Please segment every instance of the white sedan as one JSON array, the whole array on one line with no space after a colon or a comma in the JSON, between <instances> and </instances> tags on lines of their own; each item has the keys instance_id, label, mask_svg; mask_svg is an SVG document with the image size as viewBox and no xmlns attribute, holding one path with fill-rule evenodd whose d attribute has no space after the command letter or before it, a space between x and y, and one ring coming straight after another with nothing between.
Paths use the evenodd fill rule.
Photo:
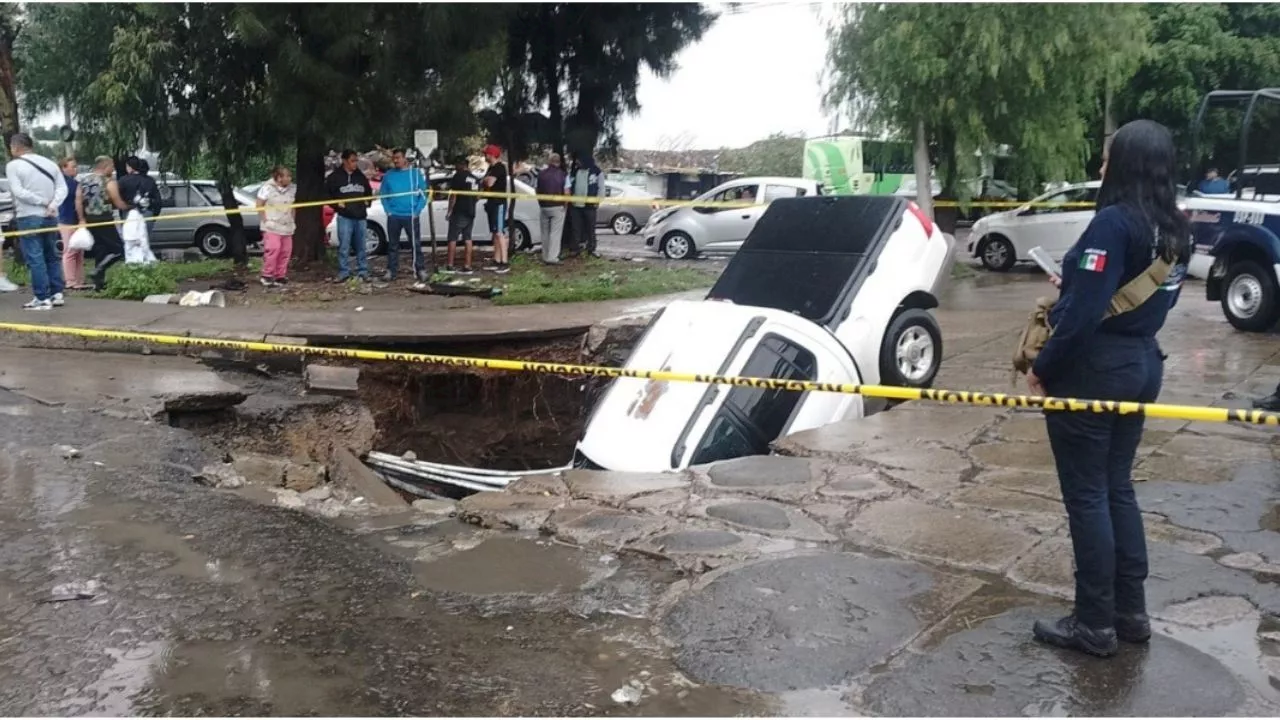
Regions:
<instances>
[{"instance_id":1,"label":"white sedan","mask_svg":"<svg viewBox=\"0 0 1280 720\"><path fill-rule=\"evenodd\" d=\"M513 182L517 194L529 197L517 199L509 230L510 246L512 250L528 249L540 244L539 227L539 208L533 187L516 178ZM384 254L387 249L387 217L380 201L373 201L367 212L366 248L369 255ZM437 242L441 244L445 242L448 224L446 220L448 201L444 194L450 174L432 174L430 179L436 198L431 204ZM490 244L492 238L484 208L485 198L477 198L476 216L472 229L473 241L477 244ZM424 247L429 247L431 237L428 216L425 209L420 218L422 235ZM338 247L336 216L325 229L330 247ZM402 235L401 251L409 251L409 246Z\"/></svg>"},{"instance_id":2,"label":"white sedan","mask_svg":"<svg viewBox=\"0 0 1280 720\"><path fill-rule=\"evenodd\" d=\"M1095 203L1101 181L1091 181L1072 185L1045 194L1016 209L986 216L975 222L972 228L968 250L971 256L980 260L987 269L1000 272L1009 271L1017 262L1030 261L1029 250L1040 246L1056 261L1060 262L1067 251L1073 246L1095 214L1094 207L1074 207L1074 203Z\"/></svg>"}]
</instances>

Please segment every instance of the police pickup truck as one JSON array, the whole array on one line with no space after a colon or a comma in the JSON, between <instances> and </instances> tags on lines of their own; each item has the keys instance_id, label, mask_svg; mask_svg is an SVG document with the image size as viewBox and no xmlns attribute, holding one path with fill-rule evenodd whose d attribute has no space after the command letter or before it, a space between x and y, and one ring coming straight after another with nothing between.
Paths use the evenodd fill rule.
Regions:
<instances>
[{"instance_id":1,"label":"police pickup truck","mask_svg":"<svg viewBox=\"0 0 1280 720\"><path fill-rule=\"evenodd\" d=\"M1238 330L1253 332L1268 331L1280 321L1280 164L1251 164L1248 160L1250 130L1260 103L1280 101L1280 87L1250 91L1213 91L1204 96L1193 129L1194 144L1198 147L1206 116L1211 106L1236 105L1243 109L1244 117L1241 124L1237 169L1229 175L1231 190L1226 194L1205 194L1195 191L1194 182L1188 183L1189 193L1183 204L1192 224L1194 250L1189 274L1206 277L1206 299L1220 302L1225 317Z\"/></svg>"}]
</instances>

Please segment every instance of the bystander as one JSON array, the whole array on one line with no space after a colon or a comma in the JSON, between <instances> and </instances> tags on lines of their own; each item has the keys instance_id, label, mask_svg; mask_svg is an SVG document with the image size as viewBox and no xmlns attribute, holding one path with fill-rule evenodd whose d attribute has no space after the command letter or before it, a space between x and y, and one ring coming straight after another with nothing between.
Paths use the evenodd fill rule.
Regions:
<instances>
[{"instance_id":1,"label":"bystander","mask_svg":"<svg viewBox=\"0 0 1280 720\"><path fill-rule=\"evenodd\" d=\"M34 298L23 307L29 310L49 310L64 303L64 282L60 254L57 250L57 218L59 209L67 194L67 186L61 171L54 162L33 152L34 143L26 133L15 133L9 141L9 149L12 159L6 166L6 175L14 201L15 219L18 230L31 232L20 237L20 246L31 275Z\"/></svg>"},{"instance_id":2,"label":"bystander","mask_svg":"<svg viewBox=\"0 0 1280 720\"><path fill-rule=\"evenodd\" d=\"M355 150L347 149L341 153L342 164L325 179L326 193L337 213L338 253L338 273L333 282L345 282L351 277L350 256L354 249L357 260L356 274L361 281L367 281L369 274L366 242L367 224L367 209L371 202L373 191L370 181L358 167L359 159Z\"/></svg>"},{"instance_id":3,"label":"bystander","mask_svg":"<svg viewBox=\"0 0 1280 720\"><path fill-rule=\"evenodd\" d=\"M575 154L575 165L569 181L573 198L570 211L572 215L573 240L570 252L575 256L584 251L592 257L601 257L597 251L596 223L600 199L604 197L605 185L602 171L595 162L590 152Z\"/></svg>"},{"instance_id":4,"label":"bystander","mask_svg":"<svg viewBox=\"0 0 1280 720\"><path fill-rule=\"evenodd\" d=\"M447 253L445 273L460 273L469 275L473 273L473 241L472 237L477 199L476 194L480 187L480 181L470 172L469 163L465 156L459 156L455 161L455 172L448 182L448 204L446 213L447 231ZM465 242L465 258L463 267L459 270L455 263L456 244L460 241Z\"/></svg>"},{"instance_id":5,"label":"bystander","mask_svg":"<svg viewBox=\"0 0 1280 720\"><path fill-rule=\"evenodd\" d=\"M542 259L545 264L554 265L560 263L560 246L566 217L566 203L562 200L545 199L551 196L564 196L567 190L568 177L561 166L561 155L552 152L548 158L548 165L538 173L536 189L539 196L540 216L540 234L542 246Z\"/></svg>"},{"instance_id":6,"label":"bystander","mask_svg":"<svg viewBox=\"0 0 1280 720\"><path fill-rule=\"evenodd\" d=\"M510 177L506 166L501 159L501 149L494 145L487 145L484 151L489 167L483 180L483 185L486 191L501 195L488 198L485 206L488 224L492 234L493 254L491 269L500 274L504 274L510 272L507 229L509 217L507 217L510 200L507 196L510 192Z\"/></svg>"},{"instance_id":7,"label":"bystander","mask_svg":"<svg viewBox=\"0 0 1280 720\"><path fill-rule=\"evenodd\" d=\"M429 276L421 246L421 215L427 204L427 183L420 168L411 167L403 149L397 148L392 151L393 169L383 175L377 193L387 214L388 257L386 274L383 279L389 282L395 279L398 269L401 234L408 234L411 247L414 277L417 282L424 282Z\"/></svg>"}]
</instances>

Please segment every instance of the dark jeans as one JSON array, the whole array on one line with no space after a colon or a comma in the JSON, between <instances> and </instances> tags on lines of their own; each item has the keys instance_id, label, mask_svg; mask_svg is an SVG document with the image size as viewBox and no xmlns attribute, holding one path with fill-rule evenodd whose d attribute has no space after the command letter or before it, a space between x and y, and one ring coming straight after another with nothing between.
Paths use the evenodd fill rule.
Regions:
<instances>
[{"instance_id":1,"label":"dark jeans","mask_svg":"<svg viewBox=\"0 0 1280 720\"><path fill-rule=\"evenodd\" d=\"M60 254L57 249L58 234L56 217L20 217L15 220L18 231L34 230L44 228L48 231L23 236L19 238L21 250L30 273L33 293L37 300L47 300L65 291Z\"/></svg>"},{"instance_id":2,"label":"dark jeans","mask_svg":"<svg viewBox=\"0 0 1280 720\"><path fill-rule=\"evenodd\" d=\"M401 246L400 239L402 233L408 235L411 243L413 267L415 278L420 276L425 272L425 268L421 242L421 221L419 217L389 216L387 221L388 241L388 258L387 265L389 273L394 276L398 273L399 251Z\"/></svg>"},{"instance_id":3,"label":"dark jeans","mask_svg":"<svg viewBox=\"0 0 1280 720\"><path fill-rule=\"evenodd\" d=\"M570 253L581 253L584 249L589 253L596 253L597 245L596 230L597 206L591 205L586 207L570 207L572 234L572 241L569 248Z\"/></svg>"},{"instance_id":4,"label":"dark jeans","mask_svg":"<svg viewBox=\"0 0 1280 720\"><path fill-rule=\"evenodd\" d=\"M1143 522L1133 489L1131 473L1136 451L1143 435L1143 415L1063 411L1046 413L1047 428L1068 516L1076 569L1075 611L1081 622L1092 628L1112 627L1116 613L1145 612L1144 582L1149 572ZM1154 338L1095 334L1070 371L1046 384L1046 391L1054 397L1152 402L1160 395L1164 363Z\"/></svg>"},{"instance_id":5,"label":"dark jeans","mask_svg":"<svg viewBox=\"0 0 1280 720\"><path fill-rule=\"evenodd\" d=\"M105 286L106 272L111 266L124 259L124 247L118 231L118 227L114 225L94 226L98 223L109 222L114 219L109 216L97 218L86 217L90 232L94 239L93 249L89 252L95 263L95 268L92 277L95 289L100 290Z\"/></svg>"}]
</instances>

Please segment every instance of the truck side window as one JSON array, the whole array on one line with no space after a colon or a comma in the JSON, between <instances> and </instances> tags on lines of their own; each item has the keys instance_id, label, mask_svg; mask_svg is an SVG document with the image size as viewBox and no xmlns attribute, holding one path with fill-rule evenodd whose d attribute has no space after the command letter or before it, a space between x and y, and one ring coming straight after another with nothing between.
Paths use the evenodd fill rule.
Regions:
<instances>
[{"instance_id":1,"label":"truck side window","mask_svg":"<svg viewBox=\"0 0 1280 720\"><path fill-rule=\"evenodd\" d=\"M695 465L750 455L767 454L771 443L779 436L802 397L802 392L744 387L734 387L730 391L723 406L709 425L708 430L691 461ZM816 360L811 352L776 335L766 335L741 370L740 375L746 377L804 380L813 381L817 374Z\"/></svg>"}]
</instances>

